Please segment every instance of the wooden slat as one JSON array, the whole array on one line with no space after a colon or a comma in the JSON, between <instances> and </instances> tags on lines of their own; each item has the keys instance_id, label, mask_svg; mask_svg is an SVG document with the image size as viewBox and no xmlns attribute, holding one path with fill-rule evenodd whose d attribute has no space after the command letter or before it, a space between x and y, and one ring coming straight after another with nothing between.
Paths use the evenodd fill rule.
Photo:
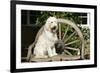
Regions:
<instances>
[{"instance_id":1,"label":"wooden slat","mask_svg":"<svg viewBox=\"0 0 100 73\"><path fill-rule=\"evenodd\" d=\"M61 41L61 24L59 24L59 38Z\"/></svg>"},{"instance_id":2,"label":"wooden slat","mask_svg":"<svg viewBox=\"0 0 100 73\"><path fill-rule=\"evenodd\" d=\"M67 50L64 50L64 52L71 56L73 55Z\"/></svg>"},{"instance_id":3,"label":"wooden slat","mask_svg":"<svg viewBox=\"0 0 100 73\"><path fill-rule=\"evenodd\" d=\"M80 41L81 40L76 40L69 42L66 44L65 45L65 46L76 43Z\"/></svg>"},{"instance_id":4,"label":"wooden slat","mask_svg":"<svg viewBox=\"0 0 100 73\"><path fill-rule=\"evenodd\" d=\"M64 48L67 49L71 49L69 50L79 51L79 49L78 48L66 47Z\"/></svg>"},{"instance_id":5,"label":"wooden slat","mask_svg":"<svg viewBox=\"0 0 100 73\"><path fill-rule=\"evenodd\" d=\"M64 40L64 44L65 43L77 32L75 30L69 37Z\"/></svg>"},{"instance_id":6,"label":"wooden slat","mask_svg":"<svg viewBox=\"0 0 100 73\"><path fill-rule=\"evenodd\" d=\"M69 25L66 29L66 30L62 39L63 41L68 31L69 27Z\"/></svg>"}]
</instances>

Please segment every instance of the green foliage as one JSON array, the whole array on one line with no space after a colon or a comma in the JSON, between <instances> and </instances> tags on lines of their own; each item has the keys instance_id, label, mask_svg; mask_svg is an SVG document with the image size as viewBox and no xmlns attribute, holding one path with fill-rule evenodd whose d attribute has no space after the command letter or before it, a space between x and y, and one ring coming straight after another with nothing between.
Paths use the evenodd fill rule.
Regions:
<instances>
[{"instance_id":1,"label":"green foliage","mask_svg":"<svg viewBox=\"0 0 100 73\"><path fill-rule=\"evenodd\" d=\"M55 12L47 11L49 12L45 11L39 11L37 16L37 20L36 24L41 25L45 24L46 19L51 16L55 16L57 18L61 18L68 19L74 22L79 24L80 22L81 24L81 19L78 15L77 13L65 12Z\"/></svg>"}]
</instances>

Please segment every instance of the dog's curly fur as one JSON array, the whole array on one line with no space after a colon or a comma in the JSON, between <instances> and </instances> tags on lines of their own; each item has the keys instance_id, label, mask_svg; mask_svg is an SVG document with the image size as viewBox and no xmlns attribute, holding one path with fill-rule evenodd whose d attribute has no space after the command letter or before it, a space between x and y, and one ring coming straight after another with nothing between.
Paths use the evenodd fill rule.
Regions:
<instances>
[{"instance_id":1,"label":"dog's curly fur","mask_svg":"<svg viewBox=\"0 0 100 73\"><path fill-rule=\"evenodd\" d=\"M57 55L54 45L57 40L58 40L56 32L58 27L57 23L57 19L54 17L49 17L46 22L44 26L43 32L41 34L38 39L34 49L34 54L35 56L33 57L38 58L44 58L51 57Z\"/></svg>"}]
</instances>

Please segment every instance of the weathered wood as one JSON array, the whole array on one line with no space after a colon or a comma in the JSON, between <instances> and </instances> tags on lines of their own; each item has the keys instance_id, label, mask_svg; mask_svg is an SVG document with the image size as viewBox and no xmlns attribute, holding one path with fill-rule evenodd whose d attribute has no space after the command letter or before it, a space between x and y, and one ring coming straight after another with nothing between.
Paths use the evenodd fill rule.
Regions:
<instances>
[{"instance_id":1,"label":"weathered wood","mask_svg":"<svg viewBox=\"0 0 100 73\"><path fill-rule=\"evenodd\" d=\"M68 27L67 27L63 37L62 40L64 41L65 36L66 36L69 29L69 24Z\"/></svg>"},{"instance_id":2,"label":"weathered wood","mask_svg":"<svg viewBox=\"0 0 100 73\"><path fill-rule=\"evenodd\" d=\"M66 44L64 45L67 46L71 44L73 44L79 42L81 40L76 40L69 42Z\"/></svg>"},{"instance_id":3,"label":"weathered wood","mask_svg":"<svg viewBox=\"0 0 100 73\"><path fill-rule=\"evenodd\" d=\"M77 48L67 47L64 48L67 49L71 49L69 50L79 51L81 49Z\"/></svg>"},{"instance_id":4,"label":"weathered wood","mask_svg":"<svg viewBox=\"0 0 100 73\"><path fill-rule=\"evenodd\" d=\"M54 56L50 58L40 59L32 57L34 58L31 58L31 62L45 62L58 61L63 61L76 60L80 59L80 56L74 56L62 55L56 55L58 56Z\"/></svg>"},{"instance_id":5,"label":"weathered wood","mask_svg":"<svg viewBox=\"0 0 100 73\"><path fill-rule=\"evenodd\" d=\"M64 44L65 43L73 36L75 36L73 35L77 32L75 30L71 35L64 40Z\"/></svg>"},{"instance_id":6,"label":"weathered wood","mask_svg":"<svg viewBox=\"0 0 100 73\"><path fill-rule=\"evenodd\" d=\"M61 24L59 24L59 38L61 41Z\"/></svg>"},{"instance_id":7,"label":"weathered wood","mask_svg":"<svg viewBox=\"0 0 100 73\"><path fill-rule=\"evenodd\" d=\"M29 61L32 62L46 62L53 61L49 58L45 58L43 59L41 58L42 59L37 58L33 58Z\"/></svg>"},{"instance_id":8,"label":"weathered wood","mask_svg":"<svg viewBox=\"0 0 100 73\"><path fill-rule=\"evenodd\" d=\"M57 19L58 23L64 23L69 25L74 28L77 33L79 36L81 40L81 50L80 51L81 59L84 59L84 38L82 33L78 27L77 28L76 24L69 20L65 19ZM68 40L68 37L67 40L65 42L69 41Z\"/></svg>"},{"instance_id":9,"label":"weathered wood","mask_svg":"<svg viewBox=\"0 0 100 73\"><path fill-rule=\"evenodd\" d=\"M72 56L72 53L67 50L64 50L65 54L66 53L70 56Z\"/></svg>"}]
</instances>

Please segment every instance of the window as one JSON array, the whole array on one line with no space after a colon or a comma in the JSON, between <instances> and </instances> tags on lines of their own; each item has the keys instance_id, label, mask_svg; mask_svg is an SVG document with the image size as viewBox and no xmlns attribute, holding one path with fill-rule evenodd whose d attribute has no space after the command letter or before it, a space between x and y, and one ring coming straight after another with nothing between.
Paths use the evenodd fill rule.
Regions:
<instances>
[{"instance_id":1,"label":"window","mask_svg":"<svg viewBox=\"0 0 100 73\"><path fill-rule=\"evenodd\" d=\"M41 11L37 11L27 10L22 10L21 13L22 16L21 17L22 22L20 23L23 25L34 26L36 22L36 18L37 18L40 12Z\"/></svg>"},{"instance_id":2,"label":"window","mask_svg":"<svg viewBox=\"0 0 100 73\"><path fill-rule=\"evenodd\" d=\"M89 26L89 14L87 13L77 13L78 15L81 19L81 21L78 25L78 26L87 27Z\"/></svg>"}]
</instances>

